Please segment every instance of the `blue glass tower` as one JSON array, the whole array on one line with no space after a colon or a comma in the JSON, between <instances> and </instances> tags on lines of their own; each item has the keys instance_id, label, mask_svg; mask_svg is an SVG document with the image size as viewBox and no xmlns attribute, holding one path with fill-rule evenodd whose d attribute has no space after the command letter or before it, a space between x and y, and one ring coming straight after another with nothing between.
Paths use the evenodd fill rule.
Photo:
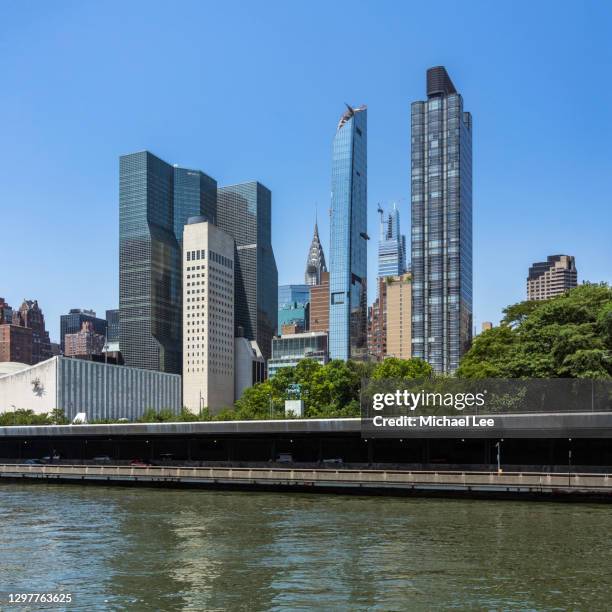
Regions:
<instances>
[{"instance_id":1,"label":"blue glass tower","mask_svg":"<svg viewBox=\"0 0 612 612\"><path fill-rule=\"evenodd\" d=\"M383 210L379 207L378 211L381 216L379 241L378 250L378 277L394 276L403 274L406 270L406 242L405 235L400 234L400 215L394 202L392 211L388 213L386 220L383 215Z\"/></svg>"},{"instance_id":2,"label":"blue glass tower","mask_svg":"<svg viewBox=\"0 0 612 612\"><path fill-rule=\"evenodd\" d=\"M329 349L331 359L365 359L367 351L367 242L369 238L367 232L367 110L365 106L354 108L347 105L347 110L340 119L332 145L332 174L330 252L330 299Z\"/></svg>"},{"instance_id":3,"label":"blue glass tower","mask_svg":"<svg viewBox=\"0 0 612 612\"><path fill-rule=\"evenodd\" d=\"M291 284L287 285L278 285L278 333L281 334L282 326L291 323L298 323L305 331L308 323L308 309L310 298L310 289L309 285L303 284Z\"/></svg>"}]
</instances>

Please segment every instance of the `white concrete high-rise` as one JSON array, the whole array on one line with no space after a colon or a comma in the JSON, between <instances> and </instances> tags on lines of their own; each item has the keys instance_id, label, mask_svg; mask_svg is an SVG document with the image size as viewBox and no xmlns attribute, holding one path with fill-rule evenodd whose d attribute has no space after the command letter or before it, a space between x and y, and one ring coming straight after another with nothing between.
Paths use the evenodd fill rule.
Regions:
<instances>
[{"instance_id":1,"label":"white concrete high-rise","mask_svg":"<svg viewBox=\"0 0 612 612\"><path fill-rule=\"evenodd\" d=\"M234 241L230 235L211 223L207 222L205 217L192 217L184 227L182 264L183 272L183 405L192 412L197 412L207 406L212 412L234 405Z\"/></svg>"}]
</instances>

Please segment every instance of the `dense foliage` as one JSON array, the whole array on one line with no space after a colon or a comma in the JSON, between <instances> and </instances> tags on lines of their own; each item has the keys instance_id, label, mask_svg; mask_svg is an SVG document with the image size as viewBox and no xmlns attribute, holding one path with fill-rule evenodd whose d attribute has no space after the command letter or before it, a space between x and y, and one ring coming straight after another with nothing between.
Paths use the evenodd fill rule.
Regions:
<instances>
[{"instance_id":1,"label":"dense foliage","mask_svg":"<svg viewBox=\"0 0 612 612\"><path fill-rule=\"evenodd\" d=\"M612 288L605 284L584 284L561 296L545 301L527 301L510 306L504 310L504 317L500 326L484 332L476 337L471 348L464 357L457 372L457 376L469 378L522 378L527 377L550 378L559 377L582 378L612 378Z\"/></svg>"},{"instance_id":2,"label":"dense foliage","mask_svg":"<svg viewBox=\"0 0 612 612\"><path fill-rule=\"evenodd\" d=\"M20 409L16 409L15 411L0 413L0 426L17 425L58 425L67 423L64 413L61 409L54 410L50 413L36 414L32 410Z\"/></svg>"},{"instance_id":3,"label":"dense foliage","mask_svg":"<svg viewBox=\"0 0 612 612\"><path fill-rule=\"evenodd\" d=\"M245 419L284 418L284 401L290 396L290 385L299 384L307 418L344 417L352 417L360 415L359 396L362 378L426 378L432 375L432 367L421 359L404 360L393 358L388 358L380 363L333 360L324 365L309 359L301 360L296 367L281 368L273 378L246 390L243 395L236 403L235 409L228 408L215 417L223 419Z\"/></svg>"}]
</instances>

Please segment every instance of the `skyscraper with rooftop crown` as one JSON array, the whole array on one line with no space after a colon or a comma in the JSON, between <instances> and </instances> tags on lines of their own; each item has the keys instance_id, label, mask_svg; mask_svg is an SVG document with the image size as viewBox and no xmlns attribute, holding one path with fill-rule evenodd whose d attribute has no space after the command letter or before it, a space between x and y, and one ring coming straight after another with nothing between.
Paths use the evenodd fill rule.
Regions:
<instances>
[{"instance_id":1,"label":"skyscraper with rooftop crown","mask_svg":"<svg viewBox=\"0 0 612 612\"><path fill-rule=\"evenodd\" d=\"M314 233L312 241L309 249L305 273L305 283L310 286L319 285L321 282L321 273L327 271L323 249L320 241L317 222L315 222Z\"/></svg>"}]
</instances>

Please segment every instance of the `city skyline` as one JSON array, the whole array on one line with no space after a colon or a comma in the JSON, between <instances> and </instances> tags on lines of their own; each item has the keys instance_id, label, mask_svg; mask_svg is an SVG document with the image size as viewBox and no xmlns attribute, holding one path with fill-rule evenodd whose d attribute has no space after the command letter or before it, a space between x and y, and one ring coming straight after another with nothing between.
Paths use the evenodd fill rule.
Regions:
<instances>
[{"instance_id":1,"label":"city skyline","mask_svg":"<svg viewBox=\"0 0 612 612\"><path fill-rule=\"evenodd\" d=\"M483 19L476 6L447 12L441 23L442 32L456 29L458 20L475 27L473 39L483 46L492 43L491 20L499 24L490 54L474 54L474 42L459 39L452 45L441 36L433 46L415 26L398 17L409 10L381 8L378 23L356 14L357 28L374 36L364 43L363 63L338 71L312 70L347 41L347 33L333 40L331 23L343 13L340 6L327 9L330 23L316 23L323 44L311 60L284 33L281 42L292 51L291 60L305 67L299 79L291 74L280 92L264 74L267 87L247 98L224 76L235 70L244 76L253 62L268 63L270 72L285 70L287 60L257 51L248 59L235 48L219 67L212 61L204 65L209 81L220 81L224 94L219 100L208 93L204 79L150 101L152 106L142 113L140 103L148 88L146 78L162 51L188 49L175 35L145 63L142 77L120 64L133 48L123 37L118 50L101 53L103 42L87 28L74 27L94 18L117 35L135 24L137 10L128 8L125 25L113 25L112 12L93 7L75 7L71 22L65 25L66 49L45 32L66 13L42 7L37 16L19 7L11 7L3 28L5 43L20 39L24 28L36 39L31 47L7 66L7 96L0 102L7 124L7 146L2 154L3 201L17 208L30 208L37 225L27 229L28 250L19 252L24 220L4 213L7 251L20 254L18 266L7 266L3 273L3 295L13 306L25 298L39 300L53 341L59 341L59 316L76 307L99 311L118 307L117 248L117 158L120 153L148 148L168 161L205 169L223 185L256 176L274 192L273 244L279 267L279 284L301 282L317 201L319 205L319 229L324 251L329 254L329 150L335 118L344 101L361 100L369 106L368 226L376 228L376 204L397 201L408 233L410 103L422 97L423 70L438 64L445 65L478 118L474 136L475 165L474 186L474 326L484 320L499 321L502 307L523 299L527 267L555 252L575 255L581 281L610 281L611 246L608 240L610 187L604 177L609 158L605 146L611 123L600 119L611 93L607 83L598 97L586 95L589 80L611 59L610 44L603 35L608 9L592 7L578 15L562 7L536 6L532 25L521 23L519 9L496 7L495 14ZM182 74L202 62L210 41L192 43L194 52L177 70ZM288 13L263 8L269 28L288 23ZM501 251L510 255L503 281L495 276L495 260ZM369 278L376 276L376 240L368 245ZM169 123L159 109L173 106L182 109L177 119ZM562 42L569 34L590 44L570 50ZM152 45L153 26L140 25L145 46ZM516 52L514 41L517 26L528 41ZM428 10L414 6L412 24L427 17ZM250 9L233 26L246 33ZM46 74L55 74L65 87L52 88ZM259 119L253 123L243 111L247 101ZM381 35L390 28L404 33L400 40ZM75 278L90 274L97 282L75 284ZM558 219L572 218L572 223L549 224L553 211ZM91 226L95 227L92 253L85 259L78 255L92 247ZM290 124L293 130L289 141L278 139ZM375 298L375 283L369 283L368 304ZM554 25L544 19L550 9L557 15ZM224 12L213 8L223 31ZM539 63L529 62L537 43ZM120 100L111 92L124 84ZM421 52L418 62L410 59L417 47ZM542 36L551 44L541 53ZM71 74L81 85L73 91ZM24 89L22 74L31 75ZM305 25L315 25L304 12ZM37 181L30 180L35 166ZM278 144L290 145L287 153Z\"/></svg>"}]
</instances>

